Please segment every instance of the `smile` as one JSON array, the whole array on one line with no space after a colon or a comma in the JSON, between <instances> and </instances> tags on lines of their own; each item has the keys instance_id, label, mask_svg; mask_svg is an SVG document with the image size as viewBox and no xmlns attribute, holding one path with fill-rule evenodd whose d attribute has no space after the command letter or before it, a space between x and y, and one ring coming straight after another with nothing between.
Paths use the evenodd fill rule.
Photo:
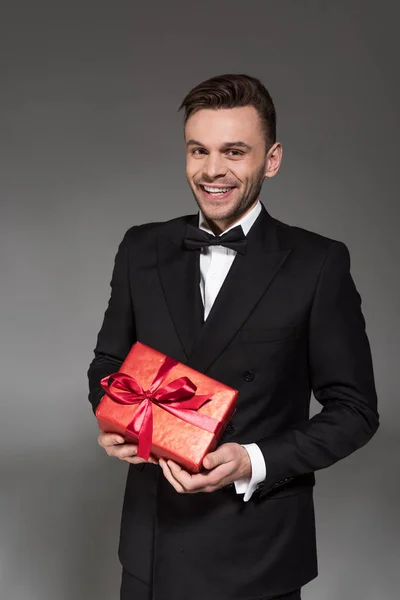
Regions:
<instances>
[{"instance_id":1,"label":"smile","mask_svg":"<svg viewBox=\"0 0 400 600\"><path fill-rule=\"evenodd\" d=\"M223 187L225 188L209 186L202 185L200 186L203 192L206 197L223 198L227 197L232 191L235 187Z\"/></svg>"}]
</instances>

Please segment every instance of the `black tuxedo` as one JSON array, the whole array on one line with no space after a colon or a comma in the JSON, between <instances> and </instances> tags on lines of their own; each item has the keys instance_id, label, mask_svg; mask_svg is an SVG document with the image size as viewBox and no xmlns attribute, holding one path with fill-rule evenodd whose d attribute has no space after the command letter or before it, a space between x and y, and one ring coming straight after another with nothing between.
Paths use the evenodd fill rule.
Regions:
<instances>
[{"instance_id":1,"label":"black tuxedo","mask_svg":"<svg viewBox=\"0 0 400 600\"><path fill-rule=\"evenodd\" d=\"M99 382L102 377L118 369L136 339L240 391L237 411L221 442L258 443L266 461L267 477L261 490L246 503L230 489L207 493L179 495L165 479L158 465L130 465L122 517L119 556L124 567L142 581L153 582L156 600L259 600L301 587L317 575L313 497L314 471L325 468L364 445L379 427L371 356L358 294L349 271L349 252L344 244L272 219L264 208L247 236L248 244L246 255L237 255L204 325L199 287L199 252L185 249L182 242L188 222L197 224L197 216L181 217L165 223L153 223L131 228L122 241L116 257L110 299L89 371L90 397L94 410L103 394ZM311 390L323 407L320 413L309 420L309 407Z\"/></svg>"}]
</instances>

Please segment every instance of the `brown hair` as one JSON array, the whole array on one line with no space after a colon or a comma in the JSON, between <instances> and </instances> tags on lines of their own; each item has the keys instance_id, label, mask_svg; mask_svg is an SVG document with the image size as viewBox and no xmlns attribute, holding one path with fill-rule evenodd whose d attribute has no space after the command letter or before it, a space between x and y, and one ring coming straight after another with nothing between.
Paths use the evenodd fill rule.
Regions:
<instances>
[{"instance_id":1,"label":"brown hair","mask_svg":"<svg viewBox=\"0 0 400 600\"><path fill-rule=\"evenodd\" d=\"M276 142L276 111L270 94L261 82L257 78L242 74L226 74L213 77L195 86L185 97L178 110L184 109L184 125L192 114L203 108L230 108L248 106L253 106L257 111L261 119L262 127L266 140L267 151Z\"/></svg>"}]
</instances>

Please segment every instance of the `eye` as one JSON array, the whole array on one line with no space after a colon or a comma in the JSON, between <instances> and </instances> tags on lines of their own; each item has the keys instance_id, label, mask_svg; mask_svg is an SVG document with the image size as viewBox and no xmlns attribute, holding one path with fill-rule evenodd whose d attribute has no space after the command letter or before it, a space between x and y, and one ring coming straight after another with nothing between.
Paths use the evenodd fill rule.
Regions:
<instances>
[{"instance_id":1,"label":"eye","mask_svg":"<svg viewBox=\"0 0 400 600\"><path fill-rule=\"evenodd\" d=\"M238 150L229 150L228 153L234 153L233 156L239 156L243 155L243 152L242 152Z\"/></svg>"},{"instance_id":2,"label":"eye","mask_svg":"<svg viewBox=\"0 0 400 600\"><path fill-rule=\"evenodd\" d=\"M193 155L198 155L205 152L205 150L200 148L195 148L197 149L193 149L192 152Z\"/></svg>"}]
</instances>

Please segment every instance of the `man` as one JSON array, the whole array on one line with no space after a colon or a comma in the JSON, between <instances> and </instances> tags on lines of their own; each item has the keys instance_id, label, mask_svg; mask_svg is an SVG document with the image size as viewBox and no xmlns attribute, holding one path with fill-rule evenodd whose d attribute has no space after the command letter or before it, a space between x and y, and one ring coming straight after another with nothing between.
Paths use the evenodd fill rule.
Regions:
<instances>
[{"instance_id":1,"label":"man","mask_svg":"<svg viewBox=\"0 0 400 600\"><path fill-rule=\"evenodd\" d=\"M275 107L266 89L257 79L243 75L224 75L207 80L190 91L180 107L185 109L186 176L200 212L165 222L131 227L118 249L111 284L112 292L89 371L90 399L94 411L103 394L99 379L117 370L134 342L138 340L240 391L237 410L217 449L204 459L204 472L192 476L175 463L150 457L147 463L136 456L137 446L114 434L100 433L99 442L107 453L130 463L123 509L119 553L123 569L121 596L122 600L234 600L299 599L301 586L317 576L313 498L314 472L332 464L364 445L378 429L377 403L370 350L358 294L349 271L349 254L345 244L280 222L270 216L258 198L265 178L277 174L282 160L282 147L276 140ZM309 419L310 391L323 406L320 413Z\"/></svg>"}]
</instances>

